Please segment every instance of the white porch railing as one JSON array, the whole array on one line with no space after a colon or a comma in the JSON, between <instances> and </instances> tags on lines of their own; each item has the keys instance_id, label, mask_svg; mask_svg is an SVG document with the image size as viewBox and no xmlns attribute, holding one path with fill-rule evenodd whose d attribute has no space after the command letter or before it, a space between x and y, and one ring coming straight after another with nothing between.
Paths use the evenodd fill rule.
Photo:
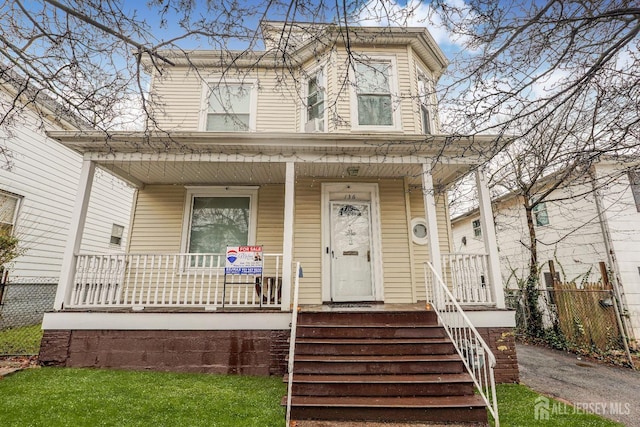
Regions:
<instances>
[{"instance_id":1,"label":"white porch railing","mask_svg":"<svg viewBox=\"0 0 640 427\"><path fill-rule=\"evenodd\" d=\"M445 283L451 284L451 291L459 303L464 304L493 304L493 286L497 285L491 282L491 277L489 273L489 255L482 253L444 253L442 256L442 268Z\"/></svg>"},{"instance_id":2,"label":"white porch railing","mask_svg":"<svg viewBox=\"0 0 640 427\"><path fill-rule=\"evenodd\" d=\"M487 405L488 409L495 421L495 426L499 427L499 421L494 372L496 361L495 357L489 347L471 322L450 290L431 264L427 262L424 267L426 292L430 302L436 312L439 319L453 343L473 381L477 390Z\"/></svg>"},{"instance_id":3,"label":"white porch railing","mask_svg":"<svg viewBox=\"0 0 640 427\"><path fill-rule=\"evenodd\" d=\"M290 427L293 382L294 368L295 350L297 330L297 322L299 307L299 280L301 276L301 271L300 262L297 262L296 265L294 287L294 293L292 307L292 316L288 358L288 366L287 371L288 375L287 390L287 401L285 423L286 421L285 427Z\"/></svg>"},{"instance_id":4,"label":"white porch railing","mask_svg":"<svg viewBox=\"0 0 640 427\"><path fill-rule=\"evenodd\" d=\"M70 299L65 306L71 308L106 307L186 306L219 307L250 307L277 308L281 307L282 277L282 254L264 254L263 274L258 276L236 275L224 275L225 254L81 254L76 257L76 272Z\"/></svg>"}]
</instances>

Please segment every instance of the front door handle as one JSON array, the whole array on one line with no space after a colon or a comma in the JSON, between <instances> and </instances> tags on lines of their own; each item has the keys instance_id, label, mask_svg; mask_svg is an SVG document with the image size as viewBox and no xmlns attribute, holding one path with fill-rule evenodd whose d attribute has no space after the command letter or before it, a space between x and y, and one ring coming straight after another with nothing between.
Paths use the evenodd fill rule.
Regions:
<instances>
[{"instance_id":1,"label":"front door handle","mask_svg":"<svg viewBox=\"0 0 640 427\"><path fill-rule=\"evenodd\" d=\"M370 250L368 250L367 253L367 258L368 262L371 262L371 257Z\"/></svg>"}]
</instances>

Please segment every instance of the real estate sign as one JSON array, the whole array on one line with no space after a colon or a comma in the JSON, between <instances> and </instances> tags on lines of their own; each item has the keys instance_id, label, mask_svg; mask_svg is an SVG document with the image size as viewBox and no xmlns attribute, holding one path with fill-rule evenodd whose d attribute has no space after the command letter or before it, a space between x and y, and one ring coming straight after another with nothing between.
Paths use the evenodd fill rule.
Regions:
<instances>
[{"instance_id":1,"label":"real estate sign","mask_svg":"<svg viewBox=\"0 0 640 427\"><path fill-rule=\"evenodd\" d=\"M263 251L262 246L235 246L233 247L227 247L226 253L225 274L261 275L262 275L263 263Z\"/></svg>"}]
</instances>

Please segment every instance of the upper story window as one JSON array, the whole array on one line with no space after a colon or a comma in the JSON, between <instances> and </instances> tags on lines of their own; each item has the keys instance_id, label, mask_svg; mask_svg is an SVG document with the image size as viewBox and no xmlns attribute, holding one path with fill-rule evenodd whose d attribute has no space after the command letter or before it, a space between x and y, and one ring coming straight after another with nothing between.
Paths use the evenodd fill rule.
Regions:
<instances>
[{"instance_id":1,"label":"upper story window","mask_svg":"<svg viewBox=\"0 0 640 427\"><path fill-rule=\"evenodd\" d=\"M640 169L636 169L634 170L630 170L628 173L630 184L637 211L640 212Z\"/></svg>"},{"instance_id":2,"label":"upper story window","mask_svg":"<svg viewBox=\"0 0 640 427\"><path fill-rule=\"evenodd\" d=\"M544 226L549 224L549 219L547 210L546 203L542 202L534 206L532 210L537 227L538 226Z\"/></svg>"},{"instance_id":3,"label":"upper story window","mask_svg":"<svg viewBox=\"0 0 640 427\"><path fill-rule=\"evenodd\" d=\"M255 129L255 125L256 93L255 84L251 82L224 82L207 89L208 93L206 111L206 116L204 130L208 131L223 132L236 132L249 131Z\"/></svg>"},{"instance_id":4,"label":"upper story window","mask_svg":"<svg viewBox=\"0 0 640 427\"><path fill-rule=\"evenodd\" d=\"M478 219L472 221L472 225L474 237L478 237L477 238L482 236L482 232L480 219Z\"/></svg>"},{"instance_id":5,"label":"upper story window","mask_svg":"<svg viewBox=\"0 0 640 427\"><path fill-rule=\"evenodd\" d=\"M432 80L427 75L427 74L419 70L418 73L418 94L421 118L422 126L422 130L424 134L432 134L432 99L434 89Z\"/></svg>"},{"instance_id":6,"label":"upper story window","mask_svg":"<svg viewBox=\"0 0 640 427\"><path fill-rule=\"evenodd\" d=\"M355 105L353 109L357 127L378 128L386 130L399 127L398 105L394 105L393 94L396 90L393 59L375 59L357 64L355 71Z\"/></svg>"},{"instance_id":7,"label":"upper story window","mask_svg":"<svg viewBox=\"0 0 640 427\"><path fill-rule=\"evenodd\" d=\"M20 202L20 197L0 191L0 232L9 236L13 235L17 217L17 214Z\"/></svg>"},{"instance_id":8,"label":"upper story window","mask_svg":"<svg viewBox=\"0 0 640 427\"><path fill-rule=\"evenodd\" d=\"M322 68L311 74L307 81L306 94L306 113L305 132L325 132L325 91L324 72Z\"/></svg>"}]
</instances>

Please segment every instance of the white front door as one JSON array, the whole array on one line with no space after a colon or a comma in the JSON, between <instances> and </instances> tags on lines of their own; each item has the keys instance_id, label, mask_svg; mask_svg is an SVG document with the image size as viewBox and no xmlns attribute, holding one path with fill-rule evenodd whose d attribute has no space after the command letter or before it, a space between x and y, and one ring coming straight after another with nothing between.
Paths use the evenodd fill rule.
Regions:
<instances>
[{"instance_id":1,"label":"white front door","mask_svg":"<svg viewBox=\"0 0 640 427\"><path fill-rule=\"evenodd\" d=\"M372 275L372 226L371 205L369 201L330 201L330 252L331 290L333 301L370 301L375 299Z\"/></svg>"}]
</instances>

